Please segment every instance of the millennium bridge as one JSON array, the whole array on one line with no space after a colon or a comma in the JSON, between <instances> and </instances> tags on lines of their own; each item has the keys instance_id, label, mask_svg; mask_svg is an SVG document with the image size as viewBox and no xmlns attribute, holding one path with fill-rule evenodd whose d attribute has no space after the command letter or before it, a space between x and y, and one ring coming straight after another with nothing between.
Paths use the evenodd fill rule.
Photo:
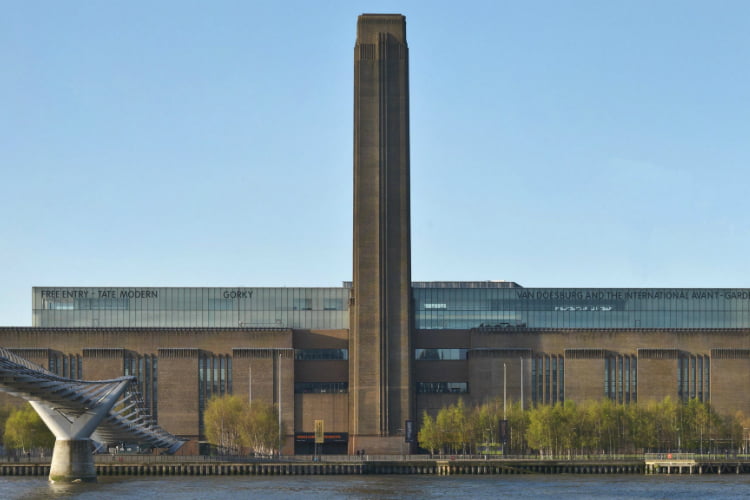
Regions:
<instances>
[{"instance_id":1,"label":"millennium bridge","mask_svg":"<svg viewBox=\"0 0 750 500\"><path fill-rule=\"evenodd\" d=\"M96 481L96 472L93 456L95 443L101 446L109 443L126 442L146 444L172 454L185 443L156 425L141 398L136 377L125 376L110 380L92 381L70 379L58 376L4 348L0 348L0 390L27 400L35 410L56 438L49 475L50 481Z\"/></svg>"}]
</instances>

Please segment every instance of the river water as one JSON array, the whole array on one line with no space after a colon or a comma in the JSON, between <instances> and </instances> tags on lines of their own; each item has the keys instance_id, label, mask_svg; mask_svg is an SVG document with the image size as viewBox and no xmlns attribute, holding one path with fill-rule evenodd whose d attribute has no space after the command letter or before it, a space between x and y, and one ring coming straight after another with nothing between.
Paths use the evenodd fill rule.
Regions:
<instances>
[{"instance_id":1,"label":"river water","mask_svg":"<svg viewBox=\"0 0 750 500\"><path fill-rule=\"evenodd\" d=\"M477 476L418 476L398 475L265 477L261 476L104 477L94 484L50 485L44 477L0 477L0 498L32 500L58 498L83 499L127 499L134 498L167 500L260 498L267 499L306 499L310 498L341 499L456 498L470 499L506 496L513 498L640 498L644 499L743 498L750 496L750 475L674 475L670 476L612 475L562 475Z\"/></svg>"}]
</instances>

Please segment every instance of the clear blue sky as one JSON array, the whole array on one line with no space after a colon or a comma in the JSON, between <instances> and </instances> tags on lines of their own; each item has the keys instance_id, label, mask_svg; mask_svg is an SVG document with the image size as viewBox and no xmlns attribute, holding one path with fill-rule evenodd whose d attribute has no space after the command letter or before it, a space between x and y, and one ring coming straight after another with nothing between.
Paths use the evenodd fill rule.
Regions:
<instances>
[{"instance_id":1,"label":"clear blue sky","mask_svg":"<svg viewBox=\"0 0 750 500\"><path fill-rule=\"evenodd\" d=\"M0 30L0 325L31 325L31 286L335 286L351 278L352 66L357 14L365 12L398 12L407 16L411 86L413 274L414 280L514 280L526 286L573 287L750 287L750 221L747 191L750 184L750 1L493 1L481 2L233 1L10 1L3 3Z\"/></svg>"}]
</instances>

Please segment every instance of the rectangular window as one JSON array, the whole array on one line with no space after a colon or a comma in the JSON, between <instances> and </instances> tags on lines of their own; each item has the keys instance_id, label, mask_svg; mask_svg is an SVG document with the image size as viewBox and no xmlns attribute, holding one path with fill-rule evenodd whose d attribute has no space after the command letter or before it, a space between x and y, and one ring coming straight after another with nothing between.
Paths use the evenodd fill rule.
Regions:
<instances>
[{"instance_id":1,"label":"rectangular window","mask_svg":"<svg viewBox=\"0 0 750 500\"><path fill-rule=\"evenodd\" d=\"M298 311L312 311L312 298L302 298L300 299L293 299L293 310Z\"/></svg>"},{"instance_id":2,"label":"rectangular window","mask_svg":"<svg viewBox=\"0 0 750 500\"><path fill-rule=\"evenodd\" d=\"M565 386L565 379L564 358L560 356L559 361L559 397L560 401L565 401L565 394L564 390Z\"/></svg>"},{"instance_id":3,"label":"rectangular window","mask_svg":"<svg viewBox=\"0 0 750 500\"><path fill-rule=\"evenodd\" d=\"M710 359L708 356L704 356L703 370L704 382L704 398L705 396L704 402L710 402Z\"/></svg>"},{"instance_id":4,"label":"rectangular window","mask_svg":"<svg viewBox=\"0 0 750 500\"><path fill-rule=\"evenodd\" d=\"M537 394L538 402L544 402L544 395L545 397L544 388L544 374L545 376L544 367L544 357L537 357L535 359L537 378Z\"/></svg>"},{"instance_id":5,"label":"rectangular window","mask_svg":"<svg viewBox=\"0 0 750 500\"><path fill-rule=\"evenodd\" d=\"M690 398L696 398L696 360L695 356L691 356L690 361Z\"/></svg>"},{"instance_id":6,"label":"rectangular window","mask_svg":"<svg viewBox=\"0 0 750 500\"><path fill-rule=\"evenodd\" d=\"M230 394L232 393L232 359L229 355L226 358L227 365L226 388L226 392Z\"/></svg>"},{"instance_id":7,"label":"rectangular window","mask_svg":"<svg viewBox=\"0 0 750 500\"><path fill-rule=\"evenodd\" d=\"M417 385L417 393L468 393L468 382L419 382Z\"/></svg>"},{"instance_id":8,"label":"rectangular window","mask_svg":"<svg viewBox=\"0 0 750 500\"><path fill-rule=\"evenodd\" d=\"M219 357L220 365L220 383L219 381L220 392L223 396L226 392L226 359L223 355Z\"/></svg>"},{"instance_id":9,"label":"rectangular window","mask_svg":"<svg viewBox=\"0 0 750 500\"><path fill-rule=\"evenodd\" d=\"M155 420L157 419L158 415L158 409L157 405L158 399L158 386L157 382L158 368L158 359L156 356L152 356L152 400L151 398L152 404L151 406L152 410L152 414Z\"/></svg>"},{"instance_id":10,"label":"rectangular window","mask_svg":"<svg viewBox=\"0 0 750 500\"><path fill-rule=\"evenodd\" d=\"M313 361L324 360L348 360L348 349L299 349L295 351L295 360L302 361L315 360Z\"/></svg>"},{"instance_id":11,"label":"rectangular window","mask_svg":"<svg viewBox=\"0 0 750 500\"><path fill-rule=\"evenodd\" d=\"M212 369L213 374L212 378L213 394L216 395L221 395L222 391L220 387L220 359L214 356L212 359L212 365L213 371Z\"/></svg>"},{"instance_id":12,"label":"rectangular window","mask_svg":"<svg viewBox=\"0 0 750 500\"><path fill-rule=\"evenodd\" d=\"M625 396L625 403L630 403L631 395L631 375L630 377L631 371L631 356L626 356L624 360L624 382L625 386L624 390Z\"/></svg>"},{"instance_id":13,"label":"rectangular window","mask_svg":"<svg viewBox=\"0 0 750 500\"><path fill-rule=\"evenodd\" d=\"M686 358L682 356L678 358L677 369L677 375L678 397L680 400L685 401L688 399L688 393L687 388L688 386L687 375Z\"/></svg>"},{"instance_id":14,"label":"rectangular window","mask_svg":"<svg viewBox=\"0 0 750 500\"><path fill-rule=\"evenodd\" d=\"M142 355L134 353L127 353L123 360L123 375L136 377L139 390L144 404L154 419L158 417L157 404L157 375L158 369L157 356L148 354Z\"/></svg>"},{"instance_id":15,"label":"rectangular window","mask_svg":"<svg viewBox=\"0 0 750 500\"><path fill-rule=\"evenodd\" d=\"M432 361L439 360L437 361L452 360L467 360L468 349L415 349L415 359L422 361Z\"/></svg>"},{"instance_id":16,"label":"rectangular window","mask_svg":"<svg viewBox=\"0 0 750 500\"><path fill-rule=\"evenodd\" d=\"M324 310L330 311L337 310L344 310L344 303L343 299L333 298L324 298Z\"/></svg>"},{"instance_id":17,"label":"rectangular window","mask_svg":"<svg viewBox=\"0 0 750 500\"><path fill-rule=\"evenodd\" d=\"M348 382L305 382L303 383L295 383L294 385L295 393L348 393Z\"/></svg>"},{"instance_id":18,"label":"rectangular window","mask_svg":"<svg viewBox=\"0 0 750 500\"><path fill-rule=\"evenodd\" d=\"M611 399L612 395L610 389L610 358L606 357L604 360L604 396Z\"/></svg>"},{"instance_id":19,"label":"rectangular window","mask_svg":"<svg viewBox=\"0 0 750 500\"><path fill-rule=\"evenodd\" d=\"M145 355L146 363L146 371L144 375L144 381L146 389L145 396L147 400L153 402L148 406L153 407L155 399L153 395L154 391L155 379L155 373L154 375L155 367L154 368L155 360L155 355Z\"/></svg>"},{"instance_id":20,"label":"rectangular window","mask_svg":"<svg viewBox=\"0 0 750 500\"><path fill-rule=\"evenodd\" d=\"M551 392L551 401L554 405L558 400L558 356L553 356L551 360L552 367L551 372L551 385L552 383Z\"/></svg>"},{"instance_id":21,"label":"rectangular window","mask_svg":"<svg viewBox=\"0 0 750 500\"><path fill-rule=\"evenodd\" d=\"M56 355L52 354L50 354L48 359L48 363L49 371L54 374L59 375L58 370L58 359Z\"/></svg>"}]
</instances>

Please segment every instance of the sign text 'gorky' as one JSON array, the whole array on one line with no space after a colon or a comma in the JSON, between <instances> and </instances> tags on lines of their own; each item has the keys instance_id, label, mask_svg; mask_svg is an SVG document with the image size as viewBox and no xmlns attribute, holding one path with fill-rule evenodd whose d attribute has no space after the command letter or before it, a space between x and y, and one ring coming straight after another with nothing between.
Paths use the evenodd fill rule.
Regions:
<instances>
[{"instance_id":1,"label":"sign text 'gorky'","mask_svg":"<svg viewBox=\"0 0 750 500\"><path fill-rule=\"evenodd\" d=\"M234 298L243 299L251 299L254 291L244 290L230 290L222 292L223 298L228 299L236 299Z\"/></svg>"}]
</instances>

